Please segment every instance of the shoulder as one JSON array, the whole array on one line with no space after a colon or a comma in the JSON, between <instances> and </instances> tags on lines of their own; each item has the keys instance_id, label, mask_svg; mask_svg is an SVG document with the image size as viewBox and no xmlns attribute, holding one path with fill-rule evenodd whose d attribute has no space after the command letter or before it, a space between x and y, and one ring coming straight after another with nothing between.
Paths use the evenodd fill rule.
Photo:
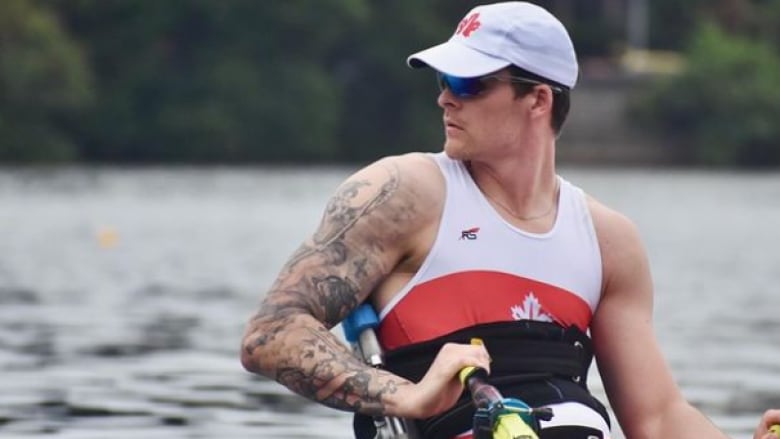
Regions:
<instances>
[{"instance_id":1,"label":"shoulder","mask_svg":"<svg viewBox=\"0 0 780 439\"><path fill-rule=\"evenodd\" d=\"M445 188L444 179L434 159L430 154L416 153L391 156L380 159L359 170L345 180L340 189L341 191L348 190L360 191L366 196L372 196L376 198L377 208L382 209L384 214L389 215L393 218L407 221L417 219L427 211L434 210L444 200Z\"/></svg>"},{"instance_id":2,"label":"shoulder","mask_svg":"<svg viewBox=\"0 0 780 439\"><path fill-rule=\"evenodd\" d=\"M586 199L593 221L594 227L599 238L600 244L605 245L613 245L618 242L628 239L639 239L638 230L634 222L626 215L604 204L590 195L586 195Z\"/></svg>"},{"instance_id":3,"label":"shoulder","mask_svg":"<svg viewBox=\"0 0 780 439\"><path fill-rule=\"evenodd\" d=\"M635 223L623 213L609 207L592 197L587 195L587 202L592 218L602 256L603 273L605 283L614 282L617 278L638 275L636 274L646 271L647 266L646 255L639 231Z\"/></svg>"},{"instance_id":4,"label":"shoulder","mask_svg":"<svg viewBox=\"0 0 780 439\"><path fill-rule=\"evenodd\" d=\"M444 179L431 155L416 153L402 155L385 157L360 169L346 179L338 188L329 201L324 213L323 223L337 226L343 232L349 230L348 236L366 243L381 245L385 248L394 248L404 252L410 239L415 238L415 231L425 228L437 218L444 202Z\"/></svg>"},{"instance_id":5,"label":"shoulder","mask_svg":"<svg viewBox=\"0 0 780 439\"><path fill-rule=\"evenodd\" d=\"M427 190L434 189L439 183L443 184L443 178L438 166L435 161L433 155L421 153L408 153L408 154L388 156L380 159L368 165L357 172L352 176L371 175L378 172L388 174L389 177L397 180L398 184L416 186L423 190Z\"/></svg>"}]
</instances>

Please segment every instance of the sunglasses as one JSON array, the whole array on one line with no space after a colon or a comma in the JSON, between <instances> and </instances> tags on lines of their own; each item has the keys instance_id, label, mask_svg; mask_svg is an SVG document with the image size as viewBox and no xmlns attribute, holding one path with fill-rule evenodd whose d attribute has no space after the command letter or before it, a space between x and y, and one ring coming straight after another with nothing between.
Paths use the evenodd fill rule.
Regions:
<instances>
[{"instance_id":1,"label":"sunglasses","mask_svg":"<svg viewBox=\"0 0 780 439\"><path fill-rule=\"evenodd\" d=\"M487 90L489 82L496 81L500 81L518 83L523 83L533 85L547 85L555 92L563 92L560 87L555 86L531 79L522 77L508 76L488 75L477 77L466 78L454 76L439 72L437 72L437 81L441 92L448 88L457 98L471 98L477 96Z\"/></svg>"}]
</instances>

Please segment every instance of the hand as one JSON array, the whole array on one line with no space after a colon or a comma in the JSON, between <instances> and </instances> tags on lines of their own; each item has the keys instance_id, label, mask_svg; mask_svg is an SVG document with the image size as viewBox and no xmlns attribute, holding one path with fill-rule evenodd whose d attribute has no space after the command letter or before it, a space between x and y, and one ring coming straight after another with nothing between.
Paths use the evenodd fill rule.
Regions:
<instances>
[{"instance_id":1,"label":"hand","mask_svg":"<svg viewBox=\"0 0 780 439\"><path fill-rule=\"evenodd\" d=\"M461 369L467 366L475 366L490 371L490 358L484 346L478 345L447 343L441 349L421 381L410 388L403 397L403 405L400 416L414 419L427 418L441 413L452 407L457 401L463 391L463 385L459 382L458 374Z\"/></svg>"},{"instance_id":2,"label":"hand","mask_svg":"<svg viewBox=\"0 0 780 439\"><path fill-rule=\"evenodd\" d=\"M771 425L780 424L780 409L771 409L766 411L763 415L759 424L755 431L753 438L756 439L778 439L778 436L768 431Z\"/></svg>"}]
</instances>

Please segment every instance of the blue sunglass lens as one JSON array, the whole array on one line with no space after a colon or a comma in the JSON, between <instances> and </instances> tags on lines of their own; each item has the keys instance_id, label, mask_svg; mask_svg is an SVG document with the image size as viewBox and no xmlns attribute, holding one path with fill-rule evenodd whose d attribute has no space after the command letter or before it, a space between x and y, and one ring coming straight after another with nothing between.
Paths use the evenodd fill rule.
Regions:
<instances>
[{"instance_id":1,"label":"blue sunglass lens","mask_svg":"<svg viewBox=\"0 0 780 439\"><path fill-rule=\"evenodd\" d=\"M484 83L481 78L464 78L438 73L440 90L447 88L457 97L469 97L476 96L485 89Z\"/></svg>"}]
</instances>

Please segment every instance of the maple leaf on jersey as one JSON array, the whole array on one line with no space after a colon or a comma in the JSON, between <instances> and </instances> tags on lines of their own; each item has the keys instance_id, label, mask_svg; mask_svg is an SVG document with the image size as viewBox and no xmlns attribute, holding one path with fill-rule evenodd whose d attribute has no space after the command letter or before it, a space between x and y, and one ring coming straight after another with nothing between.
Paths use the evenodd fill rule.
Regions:
<instances>
[{"instance_id":1,"label":"maple leaf on jersey","mask_svg":"<svg viewBox=\"0 0 780 439\"><path fill-rule=\"evenodd\" d=\"M549 315L543 311L541 304L536 296L531 292L526 297L521 305L516 305L511 307L512 317L516 320L529 320L551 322L554 320Z\"/></svg>"}]
</instances>

